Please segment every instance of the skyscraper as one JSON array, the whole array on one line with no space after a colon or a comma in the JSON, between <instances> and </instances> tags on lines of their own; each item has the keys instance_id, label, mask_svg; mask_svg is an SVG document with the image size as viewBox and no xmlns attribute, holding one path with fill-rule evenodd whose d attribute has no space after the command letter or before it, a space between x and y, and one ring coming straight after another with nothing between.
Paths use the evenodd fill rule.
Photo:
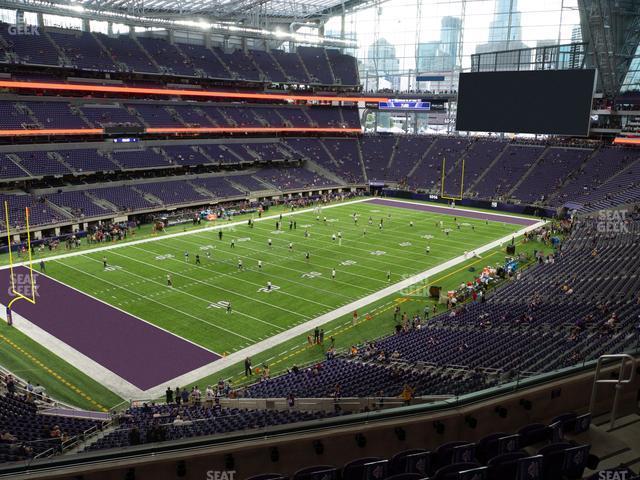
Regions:
<instances>
[{"instance_id":1,"label":"skyscraper","mask_svg":"<svg viewBox=\"0 0 640 480\"><path fill-rule=\"evenodd\" d=\"M519 52L515 52L507 54L501 54L498 59L492 58L481 58L480 65L480 70L491 70L496 67L501 70L516 70L522 68L528 69L531 58L531 51L525 50L529 47L522 41L521 14L518 10L517 0L496 0L493 19L490 23L488 43L477 45L475 53L480 54L510 50L523 50Z\"/></svg>"}]
</instances>

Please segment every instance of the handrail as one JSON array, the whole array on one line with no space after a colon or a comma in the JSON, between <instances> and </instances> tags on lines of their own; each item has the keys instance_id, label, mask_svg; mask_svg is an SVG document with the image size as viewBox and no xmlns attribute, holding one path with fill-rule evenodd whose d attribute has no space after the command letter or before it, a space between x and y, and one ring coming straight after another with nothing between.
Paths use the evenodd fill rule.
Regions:
<instances>
[{"instance_id":1,"label":"handrail","mask_svg":"<svg viewBox=\"0 0 640 480\"><path fill-rule=\"evenodd\" d=\"M619 393L623 385L632 382L635 376L635 359L632 355L621 353L623 354L609 354L601 355L597 360L593 386L591 395L589 411L594 413L594 410L598 383L610 384L614 384L615 393L614 396L609 429L610 431L614 428L616 417L619 397ZM599 376L602 362L607 359L620 359L620 366L618 376L614 379L600 379ZM623 378L624 373L628 359L630 367L628 378Z\"/></svg>"}]
</instances>

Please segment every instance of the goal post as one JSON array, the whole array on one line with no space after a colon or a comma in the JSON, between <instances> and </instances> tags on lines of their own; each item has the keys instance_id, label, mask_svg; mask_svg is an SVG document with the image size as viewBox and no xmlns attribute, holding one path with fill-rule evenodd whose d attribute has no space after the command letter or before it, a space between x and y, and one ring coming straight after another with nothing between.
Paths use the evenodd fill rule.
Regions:
<instances>
[{"instance_id":1,"label":"goal post","mask_svg":"<svg viewBox=\"0 0 640 480\"><path fill-rule=\"evenodd\" d=\"M455 196L445 193L446 164L446 158L443 158L442 163L441 188L441 198L454 201L459 201L463 199L464 185L464 180L465 160L463 157L461 160L462 164L461 165L460 188L459 195Z\"/></svg>"},{"instance_id":2,"label":"goal post","mask_svg":"<svg viewBox=\"0 0 640 480\"><path fill-rule=\"evenodd\" d=\"M6 307L7 311L7 323L12 326L12 312L11 307L16 301L22 299L34 304L36 303L36 288L33 270L33 260L31 244L30 219L30 212L29 207L25 207L25 225L27 237L27 261L22 264L28 271L28 275L20 275L20 279L16 279L14 256L12 247L9 208L9 203L6 199L4 203L5 223L7 234L7 241L9 261L10 279L10 290L14 298L10 300Z\"/></svg>"}]
</instances>

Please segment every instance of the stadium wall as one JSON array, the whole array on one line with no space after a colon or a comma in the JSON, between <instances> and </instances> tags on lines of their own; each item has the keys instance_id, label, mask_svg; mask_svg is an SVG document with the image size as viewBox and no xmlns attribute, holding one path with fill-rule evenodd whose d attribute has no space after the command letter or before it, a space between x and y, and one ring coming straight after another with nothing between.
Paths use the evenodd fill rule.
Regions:
<instances>
[{"instance_id":1,"label":"stadium wall","mask_svg":"<svg viewBox=\"0 0 640 480\"><path fill-rule=\"evenodd\" d=\"M519 205L508 203L485 200L464 198L461 200L455 200L456 206L461 206L501 211L516 214L532 215L537 217L550 218L556 215L556 210L547 207L526 205ZM416 193L402 190L384 189L381 195L392 197L409 199L447 204L451 204L451 199L445 198L436 194Z\"/></svg>"}]
</instances>

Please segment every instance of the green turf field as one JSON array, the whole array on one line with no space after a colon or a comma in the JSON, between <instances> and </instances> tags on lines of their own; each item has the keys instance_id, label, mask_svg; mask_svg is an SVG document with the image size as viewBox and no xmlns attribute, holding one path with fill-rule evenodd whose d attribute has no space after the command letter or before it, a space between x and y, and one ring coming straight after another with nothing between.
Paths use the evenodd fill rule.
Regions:
<instances>
[{"instance_id":1,"label":"green turf field","mask_svg":"<svg viewBox=\"0 0 640 480\"><path fill-rule=\"evenodd\" d=\"M224 228L222 241L217 231L186 227L190 234L136 245L126 245L107 251L88 251L82 255L47 261L47 275L221 354L239 350L383 288L413 274L421 272L518 230L521 226L459 217L460 230L451 216L357 202L326 208L319 213L310 212L284 216L281 233L275 233L275 219L254 222L253 229L247 225L248 216L241 217L243 224ZM54 396L83 407L111 407L122 400L60 358L3 324L0 328L0 351L7 359L3 366L20 369L22 378L37 379ZM347 314L325 325L326 337L335 336L338 348L391 333L392 325L391 304L404 301L408 311L420 311L430 300L399 293L379 299L363 310L360 322L353 327ZM305 345L306 335L295 337L254 357L254 366L267 361L274 374L292 365L322 359L323 347ZM470 265L494 264L504 259L503 249L496 248L479 259L471 259L428 280L447 288L453 288L474 275L467 270ZM201 384L229 377L236 385L244 382L240 366L235 365L202 380ZM269 293L261 292L269 280L278 288ZM184 231L184 226L168 228L168 234ZM231 301L232 313L227 314L223 302ZM167 274L172 275L173 287L167 287ZM110 266L105 270L101 261L105 255ZM289 219L295 220L297 229L289 229ZM195 265L195 254L200 255L201 265ZM343 241L332 239L340 231ZM238 259L243 261L243 270L238 269ZM382 218L384 226L382 230L377 226ZM352 217L355 213L359 219L357 225ZM540 248L530 243L527 248ZM448 237L442 229L450 229Z\"/></svg>"},{"instance_id":2,"label":"green turf field","mask_svg":"<svg viewBox=\"0 0 640 480\"><path fill-rule=\"evenodd\" d=\"M283 218L283 230L275 231L275 220L255 222L254 228L244 225L224 229L222 241L216 231L204 232L48 262L47 275L219 353L231 353L388 286L387 273L391 272L391 283L434 266L517 230L516 225L467 219L457 219L463 226L458 230L452 217L364 203L340 206L323 210L318 221L314 213L302 213ZM448 237L439 226L442 219L444 229L452 229ZM167 286L167 274L172 276L173 287ZM271 292L264 291L268 281L274 286ZM227 313L224 302L231 302L231 314ZM297 229L289 228L289 219L295 220ZM102 256L107 257L108 269L103 268ZM354 213L360 216L357 226L352 217ZM195 255L200 255L201 265L195 263ZM383 218L383 230L377 226ZM373 225L367 225L371 215ZM427 244L432 250L426 254Z\"/></svg>"}]
</instances>

